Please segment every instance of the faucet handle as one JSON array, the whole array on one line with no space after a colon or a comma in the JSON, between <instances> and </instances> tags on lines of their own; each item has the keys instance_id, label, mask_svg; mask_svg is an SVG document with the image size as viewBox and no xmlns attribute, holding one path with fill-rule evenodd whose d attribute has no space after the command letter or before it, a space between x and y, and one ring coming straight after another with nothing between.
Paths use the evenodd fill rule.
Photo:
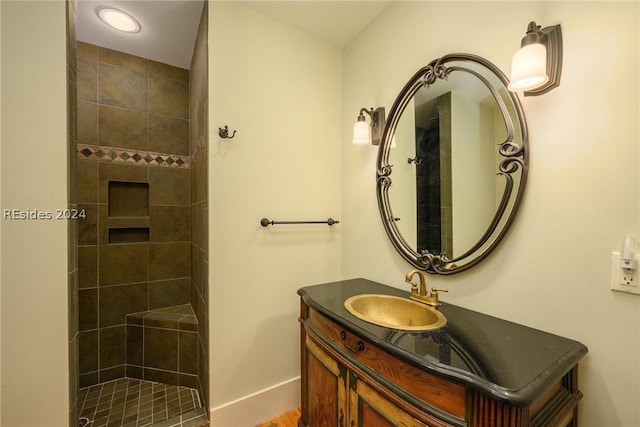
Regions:
<instances>
[{"instance_id":1,"label":"faucet handle","mask_svg":"<svg viewBox=\"0 0 640 427\"><path fill-rule=\"evenodd\" d=\"M407 282L411 284L411 294L418 294L418 285L412 282L413 281L409 281Z\"/></svg>"},{"instance_id":2,"label":"faucet handle","mask_svg":"<svg viewBox=\"0 0 640 427\"><path fill-rule=\"evenodd\" d=\"M440 288L431 288L430 295L429 293L429 298L431 301L430 305L437 306L442 305L439 301L438 294L438 292L448 292L448 289Z\"/></svg>"}]
</instances>

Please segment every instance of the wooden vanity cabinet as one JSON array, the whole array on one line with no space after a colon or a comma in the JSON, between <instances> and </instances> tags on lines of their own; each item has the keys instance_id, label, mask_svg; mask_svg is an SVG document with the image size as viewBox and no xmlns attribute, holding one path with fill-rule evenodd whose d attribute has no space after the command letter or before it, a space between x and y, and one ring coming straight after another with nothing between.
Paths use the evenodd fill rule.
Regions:
<instances>
[{"instance_id":1,"label":"wooden vanity cabinet","mask_svg":"<svg viewBox=\"0 0 640 427\"><path fill-rule=\"evenodd\" d=\"M303 370L302 381L303 394L302 415L298 426L339 427L354 426L371 427L391 427L395 426L420 427L425 425L400 408L380 393L366 381L360 379L358 369L315 339L313 335L304 337L302 349Z\"/></svg>"},{"instance_id":2,"label":"wooden vanity cabinet","mask_svg":"<svg viewBox=\"0 0 640 427\"><path fill-rule=\"evenodd\" d=\"M419 369L357 336L336 322L307 305L302 301L301 306L301 359L302 413L298 427L389 427L393 426L424 427L466 426L475 427L577 426L576 409L581 396L577 388L577 366L528 406L522 407L514 406L498 401L475 389Z\"/></svg>"}]
</instances>

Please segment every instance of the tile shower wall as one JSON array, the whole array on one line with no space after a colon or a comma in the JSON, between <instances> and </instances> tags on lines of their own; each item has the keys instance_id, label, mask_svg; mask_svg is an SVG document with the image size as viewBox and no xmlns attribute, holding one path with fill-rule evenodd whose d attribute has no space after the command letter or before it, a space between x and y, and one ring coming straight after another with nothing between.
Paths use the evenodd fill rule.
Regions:
<instances>
[{"instance_id":1,"label":"tile shower wall","mask_svg":"<svg viewBox=\"0 0 640 427\"><path fill-rule=\"evenodd\" d=\"M77 42L78 85L77 192L79 207L87 212L87 218L78 222L79 305L79 366L81 387L120 378L128 374L126 363L126 314L191 303L189 127L189 71L85 43ZM139 210L130 213L109 211L109 182L114 189L124 189L125 193L117 200L127 200ZM180 384L177 373L159 369L145 371L145 379ZM111 236L123 243L110 243ZM114 192L111 196L115 202L118 197Z\"/></svg>"},{"instance_id":2,"label":"tile shower wall","mask_svg":"<svg viewBox=\"0 0 640 427\"><path fill-rule=\"evenodd\" d=\"M208 4L205 2L199 27L191 65L190 96L190 117L191 177L190 182L191 206L191 235L190 239L191 261L191 303L199 324L198 343L198 368L199 388L205 408L209 408L209 375L208 356L209 352L208 279L208 186L208 136L208 52L207 40L208 28Z\"/></svg>"}]
</instances>

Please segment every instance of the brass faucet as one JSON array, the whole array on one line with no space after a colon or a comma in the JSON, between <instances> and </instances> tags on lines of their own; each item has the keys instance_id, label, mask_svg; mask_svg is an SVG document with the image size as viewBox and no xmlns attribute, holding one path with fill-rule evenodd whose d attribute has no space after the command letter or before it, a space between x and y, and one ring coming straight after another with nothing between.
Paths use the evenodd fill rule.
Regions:
<instances>
[{"instance_id":1,"label":"brass faucet","mask_svg":"<svg viewBox=\"0 0 640 427\"><path fill-rule=\"evenodd\" d=\"M406 275L404 280L412 285L411 289L410 298L419 302L436 307L441 305L438 298L438 292L448 292L447 289L432 288L427 296L426 279L424 272L417 270L411 270ZM417 273L419 280L419 288L412 280Z\"/></svg>"}]
</instances>

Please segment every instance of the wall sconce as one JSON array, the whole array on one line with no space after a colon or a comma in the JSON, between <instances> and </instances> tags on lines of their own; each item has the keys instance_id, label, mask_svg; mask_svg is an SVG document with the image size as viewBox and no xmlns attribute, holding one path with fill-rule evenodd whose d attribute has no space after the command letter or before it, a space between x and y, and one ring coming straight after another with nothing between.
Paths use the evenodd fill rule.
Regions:
<instances>
[{"instance_id":1,"label":"wall sconce","mask_svg":"<svg viewBox=\"0 0 640 427\"><path fill-rule=\"evenodd\" d=\"M358 116L357 121L353 129L353 144L360 145L365 145L370 143L374 145L379 145L381 141L385 123L385 107L380 107L375 109L372 108L369 110L362 108ZM371 125L367 124L364 113L368 114L371 119Z\"/></svg>"},{"instance_id":2,"label":"wall sconce","mask_svg":"<svg viewBox=\"0 0 640 427\"><path fill-rule=\"evenodd\" d=\"M562 37L560 25L542 28L532 21L528 26L526 34L521 43L521 47L513 56L510 82L507 88L512 91L524 92L524 96L535 96L543 94L559 86L562 66Z\"/></svg>"}]
</instances>

